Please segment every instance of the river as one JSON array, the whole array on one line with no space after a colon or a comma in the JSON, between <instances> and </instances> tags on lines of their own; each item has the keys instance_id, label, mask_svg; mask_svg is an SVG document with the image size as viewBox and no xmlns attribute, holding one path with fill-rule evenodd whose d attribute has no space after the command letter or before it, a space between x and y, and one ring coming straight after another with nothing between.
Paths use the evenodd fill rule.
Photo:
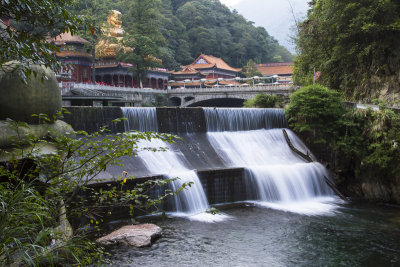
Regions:
<instances>
[{"instance_id":1,"label":"river","mask_svg":"<svg viewBox=\"0 0 400 267\"><path fill-rule=\"evenodd\" d=\"M261 207L247 203L219 207L220 211L231 217L219 223L207 223L180 218L171 218L163 220L156 218L148 218L143 221L158 223L163 229L162 237L155 242L152 247L139 249L135 248L118 248L111 250L113 265L118 266L265 266L400 266L400 208L381 205L357 204L338 204L336 209L322 215L310 216Z\"/></svg>"}]
</instances>

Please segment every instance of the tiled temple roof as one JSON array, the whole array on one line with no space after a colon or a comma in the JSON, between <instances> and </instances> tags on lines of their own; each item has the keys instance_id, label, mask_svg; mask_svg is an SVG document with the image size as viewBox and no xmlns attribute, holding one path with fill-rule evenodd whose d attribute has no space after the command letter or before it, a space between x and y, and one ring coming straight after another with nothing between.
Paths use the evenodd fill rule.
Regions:
<instances>
[{"instance_id":1,"label":"tiled temple roof","mask_svg":"<svg viewBox=\"0 0 400 267\"><path fill-rule=\"evenodd\" d=\"M274 63L260 64L256 64L256 66L259 72L265 76L278 75L289 75L293 74L293 69L294 63L290 62L286 62L288 63Z\"/></svg>"},{"instance_id":2,"label":"tiled temple roof","mask_svg":"<svg viewBox=\"0 0 400 267\"><path fill-rule=\"evenodd\" d=\"M133 67L133 65L129 63L120 62L116 61L112 62L102 62L102 64L96 63L96 69L99 68L116 68L120 66L124 68L129 68Z\"/></svg>"},{"instance_id":3,"label":"tiled temple roof","mask_svg":"<svg viewBox=\"0 0 400 267\"><path fill-rule=\"evenodd\" d=\"M80 51L66 50L62 50L64 51L56 52L56 53L58 57L76 57L91 58L92 56L88 53Z\"/></svg>"},{"instance_id":4,"label":"tiled temple roof","mask_svg":"<svg viewBox=\"0 0 400 267\"><path fill-rule=\"evenodd\" d=\"M55 37L54 41L55 45L62 45L65 43L70 43L83 44L90 43L87 40L77 35L73 35L69 32L67 32L62 34L61 34L56 37Z\"/></svg>"},{"instance_id":5,"label":"tiled temple roof","mask_svg":"<svg viewBox=\"0 0 400 267\"><path fill-rule=\"evenodd\" d=\"M239 68L234 68L228 65L223 59L208 55L201 54L192 64L191 64L184 67L189 67L198 70L213 68L214 66L219 69L226 70L234 72L239 72L243 69ZM196 63L203 59L205 63L200 64Z\"/></svg>"},{"instance_id":6,"label":"tiled temple roof","mask_svg":"<svg viewBox=\"0 0 400 267\"><path fill-rule=\"evenodd\" d=\"M196 74L200 74L200 71L197 70L192 67L188 66L181 66L182 70L174 72L172 72L172 74L177 75L186 75L191 74L195 75Z\"/></svg>"}]
</instances>

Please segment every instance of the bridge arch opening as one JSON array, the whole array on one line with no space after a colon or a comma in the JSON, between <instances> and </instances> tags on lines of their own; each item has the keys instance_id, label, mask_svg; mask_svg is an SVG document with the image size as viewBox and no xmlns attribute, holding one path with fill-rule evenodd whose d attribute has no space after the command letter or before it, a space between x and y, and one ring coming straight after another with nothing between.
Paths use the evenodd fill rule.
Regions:
<instances>
[{"instance_id":1,"label":"bridge arch opening","mask_svg":"<svg viewBox=\"0 0 400 267\"><path fill-rule=\"evenodd\" d=\"M192 96L187 96L189 97L185 97L184 100L186 102L188 102L194 99L194 97Z\"/></svg>"},{"instance_id":2,"label":"bridge arch opening","mask_svg":"<svg viewBox=\"0 0 400 267\"><path fill-rule=\"evenodd\" d=\"M181 106L182 102L180 98L178 97L171 97L169 100L169 105L172 106Z\"/></svg>"},{"instance_id":3,"label":"bridge arch opening","mask_svg":"<svg viewBox=\"0 0 400 267\"><path fill-rule=\"evenodd\" d=\"M244 104L245 99L231 98L218 98L216 99L210 99L197 102L194 103L188 106L189 107L243 107L243 102Z\"/></svg>"}]
</instances>

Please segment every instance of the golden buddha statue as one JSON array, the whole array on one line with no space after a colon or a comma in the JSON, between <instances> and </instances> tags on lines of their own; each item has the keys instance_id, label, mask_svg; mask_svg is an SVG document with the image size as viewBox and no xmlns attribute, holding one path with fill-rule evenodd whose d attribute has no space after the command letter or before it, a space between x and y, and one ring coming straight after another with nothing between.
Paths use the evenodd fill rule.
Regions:
<instances>
[{"instance_id":1,"label":"golden buddha statue","mask_svg":"<svg viewBox=\"0 0 400 267\"><path fill-rule=\"evenodd\" d=\"M124 35L124 31L122 27L122 23L121 19L122 13L116 10L111 10L108 16L107 20L107 24L103 25L102 32L103 36L98 43L95 48L96 54L96 58L100 58L102 59L106 58L115 59L118 51L122 50L126 52L134 51L130 48L124 47L122 44L122 39Z\"/></svg>"}]
</instances>

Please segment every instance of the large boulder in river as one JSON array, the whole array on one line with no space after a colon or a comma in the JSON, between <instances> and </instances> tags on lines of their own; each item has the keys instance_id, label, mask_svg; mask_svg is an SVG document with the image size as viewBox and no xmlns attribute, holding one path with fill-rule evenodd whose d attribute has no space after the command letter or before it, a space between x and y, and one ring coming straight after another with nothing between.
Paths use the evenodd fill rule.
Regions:
<instances>
[{"instance_id":1,"label":"large boulder in river","mask_svg":"<svg viewBox=\"0 0 400 267\"><path fill-rule=\"evenodd\" d=\"M121 245L139 247L143 247L150 246L153 239L160 236L162 229L156 225L152 224L142 224L140 225L134 225L124 226L117 230L103 237L96 240L97 243L104 246L115 245Z\"/></svg>"},{"instance_id":2,"label":"large boulder in river","mask_svg":"<svg viewBox=\"0 0 400 267\"><path fill-rule=\"evenodd\" d=\"M0 120L5 120L6 118L10 118L16 121L23 121L29 123L38 123L37 118L32 118L31 114L45 114L51 117L61 110L61 93L54 72L48 68L37 65L32 65L31 70L37 73L36 77L32 74L27 80L26 84L22 82L18 72L21 64L17 61L10 61L12 62L5 63L0 70Z\"/></svg>"}]
</instances>

